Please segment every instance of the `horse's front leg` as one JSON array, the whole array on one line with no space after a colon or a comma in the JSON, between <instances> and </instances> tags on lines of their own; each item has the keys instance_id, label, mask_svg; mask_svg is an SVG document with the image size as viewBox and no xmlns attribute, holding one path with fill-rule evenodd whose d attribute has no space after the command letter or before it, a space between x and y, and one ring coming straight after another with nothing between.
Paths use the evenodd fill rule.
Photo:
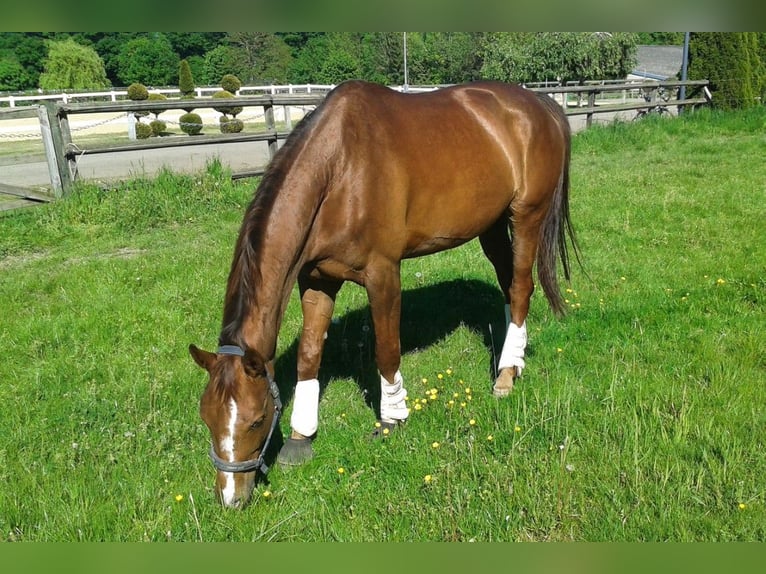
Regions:
<instances>
[{"instance_id":1,"label":"horse's front leg","mask_svg":"<svg viewBox=\"0 0 766 574\"><path fill-rule=\"evenodd\" d=\"M399 263L385 261L368 269L366 285L376 337L376 361L381 379L381 393L378 432L382 433L387 429L392 429L398 424L406 420L409 414L406 402L407 395L402 376L399 370L401 359L400 336L401 292Z\"/></svg>"},{"instance_id":2,"label":"horse's front leg","mask_svg":"<svg viewBox=\"0 0 766 574\"><path fill-rule=\"evenodd\" d=\"M293 401L293 408L290 421L291 427L291 434L280 451L278 462L289 465L298 465L313 457L311 441L318 428L319 381L318 376L324 344L333 312L336 294L342 284L301 277L299 281L303 319L303 329L299 340L297 362L297 381Z\"/></svg>"}]
</instances>

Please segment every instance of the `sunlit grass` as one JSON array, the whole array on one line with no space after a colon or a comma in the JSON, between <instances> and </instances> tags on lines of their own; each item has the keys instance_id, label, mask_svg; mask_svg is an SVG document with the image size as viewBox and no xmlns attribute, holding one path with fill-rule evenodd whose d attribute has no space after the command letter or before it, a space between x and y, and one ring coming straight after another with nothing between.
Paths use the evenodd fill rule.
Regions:
<instances>
[{"instance_id":1,"label":"sunlit grass","mask_svg":"<svg viewBox=\"0 0 766 574\"><path fill-rule=\"evenodd\" d=\"M0 218L0 343L7 352L0 366L0 479L0 534L7 540L306 540L443 540L448 541L601 540L762 540L766 537L764 431L766 240L763 233L765 167L764 112L757 111L608 126L575 136L571 211L585 256L585 273L577 269L566 293L570 315L554 320L541 294L534 294L528 325L530 338L525 374L509 398L498 400L491 395L493 351L502 342L503 310L493 273L477 244L403 263L402 369L409 393L411 420L384 440L371 440L375 419L367 392L376 384L371 324L365 291L349 283L340 292L319 378L323 387L314 459L299 468L274 467L245 512L223 511L212 494L213 470L206 456L207 432L196 412L205 377L185 351L190 342L212 349L218 334L223 293L233 242L254 182L231 182L219 164L196 176L160 175L155 181L131 181L109 190L88 186L66 201ZM279 340L278 381L286 391L294 377L296 338L302 322L294 293ZM290 399L281 428L289 432Z\"/></svg>"}]
</instances>

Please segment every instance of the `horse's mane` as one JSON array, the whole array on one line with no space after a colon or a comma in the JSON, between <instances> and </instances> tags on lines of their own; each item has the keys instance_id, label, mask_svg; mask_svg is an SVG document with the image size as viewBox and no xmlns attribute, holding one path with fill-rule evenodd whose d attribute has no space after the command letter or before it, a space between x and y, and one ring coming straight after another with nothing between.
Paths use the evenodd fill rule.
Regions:
<instances>
[{"instance_id":1,"label":"horse's mane","mask_svg":"<svg viewBox=\"0 0 766 574\"><path fill-rule=\"evenodd\" d=\"M244 215L234 253L226 291L222 329L219 339L219 344L232 344L243 346L244 342L241 338L241 323L255 297L257 285L261 282L260 269L258 262L266 220L269 216L296 153L317 121L327 100L325 99L318 107L304 116L291 131L283 144L269 164Z\"/></svg>"}]
</instances>

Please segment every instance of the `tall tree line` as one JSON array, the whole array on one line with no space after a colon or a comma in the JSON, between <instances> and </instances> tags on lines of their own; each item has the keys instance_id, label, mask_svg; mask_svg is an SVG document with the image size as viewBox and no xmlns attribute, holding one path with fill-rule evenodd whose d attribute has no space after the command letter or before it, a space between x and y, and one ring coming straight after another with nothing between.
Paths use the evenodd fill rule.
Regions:
<instances>
[{"instance_id":1,"label":"tall tree line","mask_svg":"<svg viewBox=\"0 0 766 574\"><path fill-rule=\"evenodd\" d=\"M389 32L348 33L288 32L281 33L249 32L220 33L216 32L70 33L22 33L2 32L0 36L0 90L63 89L83 86L85 70L93 70L92 87L125 86L137 81L151 87L177 84L179 63L183 58L188 62L196 85L216 85L224 74L234 73L246 84L269 83L320 83L335 84L350 78L361 78L392 85L404 83L404 34ZM529 33L407 32L408 80L410 84L449 84L484 78L523 82L598 79L623 77L635 64L637 35L624 33ZM103 74L94 71L100 64Z\"/></svg>"}]
</instances>

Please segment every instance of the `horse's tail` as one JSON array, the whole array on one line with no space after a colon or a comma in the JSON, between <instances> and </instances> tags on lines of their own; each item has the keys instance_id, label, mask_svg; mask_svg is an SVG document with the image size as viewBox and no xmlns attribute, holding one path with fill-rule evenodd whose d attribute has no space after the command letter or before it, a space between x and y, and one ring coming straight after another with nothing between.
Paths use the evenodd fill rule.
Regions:
<instances>
[{"instance_id":1,"label":"horse's tail","mask_svg":"<svg viewBox=\"0 0 766 574\"><path fill-rule=\"evenodd\" d=\"M570 242L578 264L582 265L579 248L571 221L569 207L569 196L570 180L569 173L571 153L571 132L567 118L558 104L546 96L544 100L561 128L565 142L564 159L558 182L552 198L551 204L541 227L537 258L537 266L538 278L553 312L561 317L566 311L565 303L560 291L557 275L557 265L560 260L565 280L570 281L570 261L567 243Z\"/></svg>"}]
</instances>

